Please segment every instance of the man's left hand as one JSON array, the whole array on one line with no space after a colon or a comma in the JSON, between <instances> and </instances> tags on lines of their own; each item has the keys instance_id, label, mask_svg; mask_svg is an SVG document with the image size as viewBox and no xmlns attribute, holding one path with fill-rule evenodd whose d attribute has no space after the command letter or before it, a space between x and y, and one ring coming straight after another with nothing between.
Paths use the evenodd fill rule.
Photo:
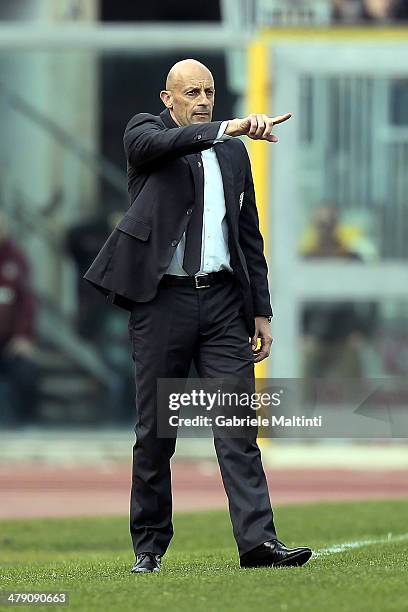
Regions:
<instances>
[{"instance_id":1,"label":"man's left hand","mask_svg":"<svg viewBox=\"0 0 408 612\"><path fill-rule=\"evenodd\" d=\"M270 324L266 317L255 317L255 333L251 340L251 345L254 358L254 363L257 363L269 356L271 347L273 341ZM260 347L257 349L258 341L260 339Z\"/></svg>"}]
</instances>

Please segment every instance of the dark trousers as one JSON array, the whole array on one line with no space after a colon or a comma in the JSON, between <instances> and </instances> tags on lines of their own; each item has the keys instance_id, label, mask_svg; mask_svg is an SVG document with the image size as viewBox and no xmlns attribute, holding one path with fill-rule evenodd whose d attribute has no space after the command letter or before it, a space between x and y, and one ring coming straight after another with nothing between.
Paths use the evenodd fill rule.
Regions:
<instances>
[{"instance_id":1,"label":"dark trousers","mask_svg":"<svg viewBox=\"0 0 408 612\"><path fill-rule=\"evenodd\" d=\"M130 529L135 553L148 552L164 555L173 534L170 460L175 450L175 438L158 438L157 433L157 378L187 378L193 359L199 376L205 378L220 378L227 376L249 379L254 385L254 368L252 352L242 311L242 298L238 285L232 276L229 282L198 290L193 287L171 287L160 285L155 298L149 302L136 304L129 317L129 332L135 369L136 391L136 442L133 449L133 466L130 511ZM228 501L233 530L240 555L276 536L266 480L254 429L253 435L239 438L214 437L214 444Z\"/></svg>"},{"instance_id":2,"label":"dark trousers","mask_svg":"<svg viewBox=\"0 0 408 612\"><path fill-rule=\"evenodd\" d=\"M31 359L21 356L10 355L5 351L0 348L0 421L9 424L23 424L35 422L37 415L39 369L37 363Z\"/></svg>"}]
</instances>

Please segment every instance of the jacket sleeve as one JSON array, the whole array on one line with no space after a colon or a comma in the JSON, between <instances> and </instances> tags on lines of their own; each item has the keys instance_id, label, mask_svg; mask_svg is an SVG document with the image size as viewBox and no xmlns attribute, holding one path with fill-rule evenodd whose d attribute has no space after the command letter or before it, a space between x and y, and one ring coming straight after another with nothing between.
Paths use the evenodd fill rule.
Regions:
<instances>
[{"instance_id":1,"label":"jacket sleeve","mask_svg":"<svg viewBox=\"0 0 408 612\"><path fill-rule=\"evenodd\" d=\"M263 252L264 244L262 235L259 229L259 221L256 203L254 186L249 157L245 147L242 142L243 149L245 149L246 163L246 175L244 195L239 221L239 242L245 257L250 278L254 312L254 316L273 316L268 285L268 269L266 260Z\"/></svg>"},{"instance_id":2,"label":"jacket sleeve","mask_svg":"<svg viewBox=\"0 0 408 612\"><path fill-rule=\"evenodd\" d=\"M220 129L222 121L196 124L174 128L164 128L156 117L147 113L142 113L134 116L127 124L124 135L124 147L128 162L135 169L140 169L153 162L159 162L186 155L193 154L212 147Z\"/></svg>"}]
</instances>

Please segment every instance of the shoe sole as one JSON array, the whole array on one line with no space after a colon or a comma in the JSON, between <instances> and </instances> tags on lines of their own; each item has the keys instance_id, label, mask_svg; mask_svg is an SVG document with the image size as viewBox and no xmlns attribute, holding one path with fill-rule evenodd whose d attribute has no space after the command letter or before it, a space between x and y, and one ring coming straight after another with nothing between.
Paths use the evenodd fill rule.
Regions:
<instances>
[{"instance_id":1,"label":"shoe sole","mask_svg":"<svg viewBox=\"0 0 408 612\"><path fill-rule=\"evenodd\" d=\"M157 568L152 570L141 569L135 570L131 570L130 574L131 573L158 573L161 571Z\"/></svg>"}]
</instances>

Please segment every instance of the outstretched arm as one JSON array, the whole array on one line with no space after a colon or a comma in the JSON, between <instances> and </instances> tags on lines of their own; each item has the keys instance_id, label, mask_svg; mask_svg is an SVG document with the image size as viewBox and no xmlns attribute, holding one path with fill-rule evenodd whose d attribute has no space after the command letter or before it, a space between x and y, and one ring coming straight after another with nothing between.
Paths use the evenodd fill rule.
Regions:
<instances>
[{"instance_id":1,"label":"outstretched arm","mask_svg":"<svg viewBox=\"0 0 408 612\"><path fill-rule=\"evenodd\" d=\"M212 147L220 129L221 121L188 125L182 127L164 128L153 115L142 113L133 117L126 127L124 135L124 146L126 155L129 162L136 170L153 162L166 161L189 154L193 154Z\"/></svg>"},{"instance_id":2,"label":"outstretched arm","mask_svg":"<svg viewBox=\"0 0 408 612\"><path fill-rule=\"evenodd\" d=\"M242 119L234 119L223 122L219 121L195 124L173 128L164 128L155 116L145 113L134 115L127 125L124 134L124 147L127 158L131 166L135 169L141 168L153 162L166 161L174 158L196 153L212 147L219 137L221 125L226 125L224 135L232 137L246 135L250 138L277 142L278 138L272 134L273 126L290 118L290 113L272 118L259 114L252 114Z\"/></svg>"}]
</instances>

